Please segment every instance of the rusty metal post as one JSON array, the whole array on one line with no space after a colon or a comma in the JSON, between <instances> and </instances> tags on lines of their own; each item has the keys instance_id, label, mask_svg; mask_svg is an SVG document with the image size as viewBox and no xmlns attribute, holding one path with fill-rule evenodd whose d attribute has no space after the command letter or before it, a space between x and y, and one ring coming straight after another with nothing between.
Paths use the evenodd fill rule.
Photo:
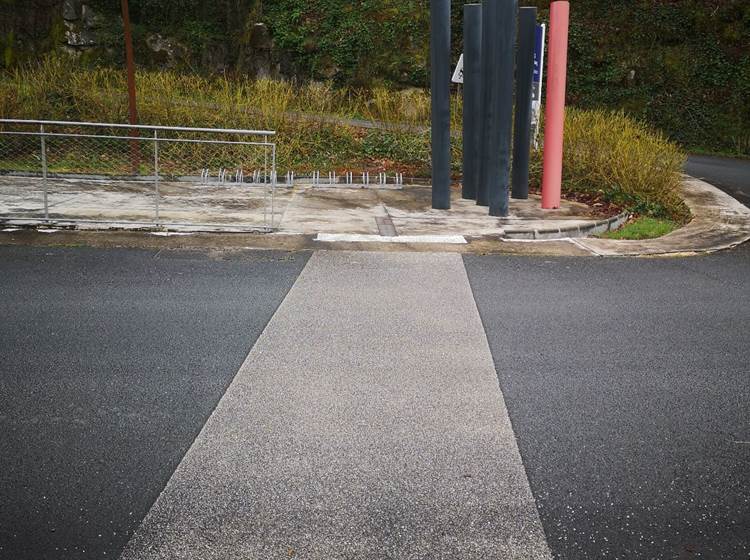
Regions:
<instances>
[{"instance_id":1,"label":"rusty metal post","mask_svg":"<svg viewBox=\"0 0 750 560\"><path fill-rule=\"evenodd\" d=\"M138 125L138 117L136 101L136 95L135 72L131 27L129 12L128 0L121 0L121 4L124 32L127 77L128 95L128 105L129 125ZM136 128L130 130L130 136L136 138L136 140L131 141L131 162L134 176L139 174L140 164L141 159L139 141L139 132Z\"/></svg>"}]
</instances>

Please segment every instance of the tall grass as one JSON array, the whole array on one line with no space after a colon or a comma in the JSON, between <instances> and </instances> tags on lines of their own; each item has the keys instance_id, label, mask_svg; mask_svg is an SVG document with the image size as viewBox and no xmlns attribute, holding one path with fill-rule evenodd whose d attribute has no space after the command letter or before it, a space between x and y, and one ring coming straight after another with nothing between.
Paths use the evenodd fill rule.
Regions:
<instances>
[{"instance_id":1,"label":"tall grass","mask_svg":"<svg viewBox=\"0 0 750 560\"><path fill-rule=\"evenodd\" d=\"M212 78L168 72L137 72L140 120L146 124L278 130L278 171L385 169L430 176L429 130L430 100L428 91L413 89L399 92L377 87L372 90L343 90L326 83L297 84L283 81ZM569 191L592 192L641 214L682 222L690 215L677 193L685 154L661 134L619 112L571 110L567 112L564 165L564 188ZM39 63L0 74L0 117L13 118L76 120L125 123L127 116L125 73L111 68L84 69L73 65L69 59L52 57ZM346 123L356 117L393 124L382 130L369 130ZM461 96L454 95L452 115L454 130L461 131ZM460 175L462 154L460 138L453 138L454 171ZM541 154L535 152L532 161L532 181L539 184L541 176Z\"/></svg>"},{"instance_id":2,"label":"tall grass","mask_svg":"<svg viewBox=\"0 0 750 560\"><path fill-rule=\"evenodd\" d=\"M280 170L292 169L302 172L318 169L376 169L387 163L397 162L400 169L417 173L426 173L429 143L424 140L423 133L395 128L377 136L382 142L372 141L375 135L347 123L350 118L375 118L401 124L428 126L429 120L429 96L419 89L403 95L398 92L336 89L329 83L296 84L284 81L213 78L169 72L138 71L137 76L139 121L145 124L258 129L273 129L279 132L278 160ZM108 122L125 122L127 118L126 82L123 72L109 68L83 69L60 57L50 57L37 64L20 68L0 75L0 116L7 118L45 119Z\"/></svg>"},{"instance_id":3,"label":"tall grass","mask_svg":"<svg viewBox=\"0 0 750 560\"><path fill-rule=\"evenodd\" d=\"M563 189L572 192L587 192L601 195L604 199L618 204L640 214L682 222L686 221L690 215L679 194L681 174L685 161L685 154L675 143L670 141L661 133L621 112L598 110L579 110L571 107L566 113L564 147L563 178ZM541 179L541 153L536 153L532 165L532 176L538 185Z\"/></svg>"}]
</instances>

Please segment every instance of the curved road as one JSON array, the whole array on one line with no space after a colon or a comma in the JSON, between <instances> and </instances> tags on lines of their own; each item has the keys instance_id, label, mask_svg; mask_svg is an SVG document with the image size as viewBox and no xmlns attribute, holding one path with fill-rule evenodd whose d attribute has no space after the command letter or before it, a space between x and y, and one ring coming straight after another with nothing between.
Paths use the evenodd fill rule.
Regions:
<instances>
[{"instance_id":1,"label":"curved road","mask_svg":"<svg viewBox=\"0 0 750 560\"><path fill-rule=\"evenodd\" d=\"M716 186L734 197L747 206L750 206L750 160L735 159L721 157L693 155L688 158L685 170L689 175L706 181Z\"/></svg>"}]
</instances>

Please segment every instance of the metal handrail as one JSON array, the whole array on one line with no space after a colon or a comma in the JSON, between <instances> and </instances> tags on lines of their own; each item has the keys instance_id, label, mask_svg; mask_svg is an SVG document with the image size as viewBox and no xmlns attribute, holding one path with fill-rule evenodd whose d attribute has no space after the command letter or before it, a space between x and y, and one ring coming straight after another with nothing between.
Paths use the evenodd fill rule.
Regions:
<instances>
[{"instance_id":1,"label":"metal handrail","mask_svg":"<svg viewBox=\"0 0 750 560\"><path fill-rule=\"evenodd\" d=\"M270 229L268 218L267 187L264 191L264 227L273 231L275 215L275 194L277 178L276 169L276 144L268 138L277 135L275 131L162 126L42 120L9 119L1 118L0 125L31 126L39 127L36 131L15 130L5 131L0 130L0 136L28 136L39 137L44 207L44 222L50 223L48 178L47 141L53 137L99 139L128 141L133 143L146 142L153 142L153 163L154 175L145 177L154 182L154 225L159 226L163 225L160 214L160 182L162 178L160 172L160 144L169 143L216 144L264 147L263 184L268 187L270 178L270 212ZM159 132L188 133L200 133L250 136L258 139L233 140L166 137ZM99 130L72 132L50 132L48 127L88 127L94 129L114 129L150 132L151 136L132 135L126 136ZM220 175L223 183L225 172L222 168ZM70 220L74 222L84 222L87 220Z\"/></svg>"},{"instance_id":2,"label":"metal handrail","mask_svg":"<svg viewBox=\"0 0 750 560\"><path fill-rule=\"evenodd\" d=\"M40 130L31 132L9 131L0 131L0 135L11 136L39 136L50 137L81 138L119 140L154 141L165 143L188 143L211 144L234 145L265 146L274 146L271 142L236 141L222 140L204 140L163 137L139 137L89 134L59 133L53 133Z\"/></svg>"},{"instance_id":3,"label":"metal handrail","mask_svg":"<svg viewBox=\"0 0 750 560\"><path fill-rule=\"evenodd\" d=\"M115 123L102 123L63 121L37 120L7 119L1 118L0 124L42 125L65 126L82 126L100 128L115 128L137 130L191 132L235 134L261 136L276 136L276 131L236 129L203 128L185 127L176 127L152 125L135 125Z\"/></svg>"}]
</instances>

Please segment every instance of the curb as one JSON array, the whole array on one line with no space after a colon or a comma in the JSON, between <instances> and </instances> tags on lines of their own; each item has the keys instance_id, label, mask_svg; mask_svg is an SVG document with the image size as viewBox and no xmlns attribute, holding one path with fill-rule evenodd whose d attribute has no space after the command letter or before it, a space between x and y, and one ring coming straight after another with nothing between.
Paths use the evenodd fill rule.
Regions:
<instances>
[{"instance_id":1,"label":"curb","mask_svg":"<svg viewBox=\"0 0 750 560\"><path fill-rule=\"evenodd\" d=\"M617 229L623 225L630 217L630 212L623 212L620 214L608 219L602 220L582 226L578 225L565 228L537 229L533 230L523 229L505 229L503 239L532 240L557 240L571 238L582 238L600 234Z\"/></svg>"},{"instance_id":2,"label":"curb","mask_svg":"<svg viewBox=\"0 0 750 560\"><path fill-rule=\"evenodd\" d=\"M706 254L733 248L750 240L750 209L723 191L704 181L684 175L681 194L693 217L689 224L662 237L648 240L618 240L589 238L576 240L578 246L585 249L598 256L658 256Z\"/></svg>"}]
</instances>

